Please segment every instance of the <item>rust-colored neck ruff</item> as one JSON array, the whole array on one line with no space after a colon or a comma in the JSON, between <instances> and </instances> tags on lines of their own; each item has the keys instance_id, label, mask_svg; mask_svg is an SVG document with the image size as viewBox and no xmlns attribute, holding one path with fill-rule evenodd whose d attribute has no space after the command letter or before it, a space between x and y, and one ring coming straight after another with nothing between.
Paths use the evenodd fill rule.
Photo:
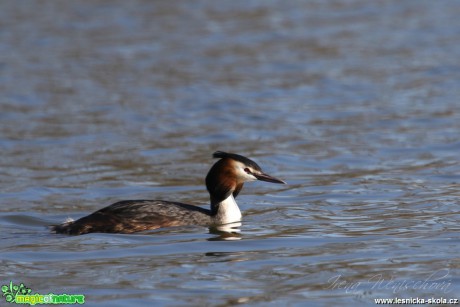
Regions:
<instances>
[{"instance_id":1,"label":"rust-colored neck ruff","mask_svg":"<svg viewBox=\"0 0 460 307\"><path fill-rule=\"evenodd\" d=\"M238 221L241 219L241 213L234 199L242 189L243 183L239 181L237 176L235 173L235 168L231 159L224 158L216 162L209 171L206 177L206 186L210 195L211 207L211 213L214 218L218 219L218 222L227 223Z\"/></svg>"}]
</instances>

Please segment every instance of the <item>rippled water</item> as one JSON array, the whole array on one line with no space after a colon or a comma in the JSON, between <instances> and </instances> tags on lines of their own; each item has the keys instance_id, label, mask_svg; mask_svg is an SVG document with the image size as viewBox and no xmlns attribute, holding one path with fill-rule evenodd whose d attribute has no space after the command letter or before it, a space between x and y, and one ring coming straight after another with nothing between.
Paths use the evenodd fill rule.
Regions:
<instances>
[{"instance_id":1,"label":"rippled water","mask_svg":"<svg viewBox=\"0 0 460 307\"><path fill-rule=\"evenodd\" d=\"M214 306L243 303L260 306L325 306L359 304L373 306L375 298L460 298L459 180L460 120L460 3L455 1L96 1L11 1L0 2L0 228L0 273L2 285L22 282L34 292L85 294L87 306L168 305ZM203 183L214 150L237 152L255 160L269 173L290 183L284 186L261 183L247 184L237 200L245 216L240 235L215 234L202 227L164 229L136 235L96 234L72 237L50 234L45 225L79 217L118 200L140 198L167 199L205 205L209 200Z\"/></svg>"}]
</instances>

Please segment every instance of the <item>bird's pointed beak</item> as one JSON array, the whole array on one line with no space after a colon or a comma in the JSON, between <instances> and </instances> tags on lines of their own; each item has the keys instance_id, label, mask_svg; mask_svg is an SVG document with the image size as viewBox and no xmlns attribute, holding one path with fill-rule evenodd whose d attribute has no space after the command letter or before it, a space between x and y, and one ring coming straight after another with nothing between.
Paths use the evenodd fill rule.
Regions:
<instances>
[{"instance_id":1,"label":"bird's pointed beak","mask_svg":"<svg viewBox=\"0 0 460 307\"><path fill-rule=\"evenodd\" d=\"M257 174L252 174L259 180L273 183L286 184L286 182L282 180L276 178L264 173L261 173Z\"/></svg>"}]
</instances>

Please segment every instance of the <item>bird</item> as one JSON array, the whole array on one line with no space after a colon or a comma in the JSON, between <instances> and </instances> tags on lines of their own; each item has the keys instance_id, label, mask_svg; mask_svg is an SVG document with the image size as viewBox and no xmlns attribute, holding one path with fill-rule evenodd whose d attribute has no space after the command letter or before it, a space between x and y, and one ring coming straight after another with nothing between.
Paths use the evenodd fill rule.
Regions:
<instances>
[{"instance_id":1,"label":"bird","mask_svg":"<svg viewBox=\"0 0 460 307\"><path fill-rule=\"evenodd\" d=\"M133 233L167 227L197 225L212 227L241 221L242 215L235 199L241 191L244 183L258 180L268 182L280 184L287 184L284 181L264 173L259 165L250 159L238 154L216 151L212 156L218 160L210 169L205 179L206 188L210 196L210 209L194 205L171 201L157 200L126 200L117 202L94 212L77 220L70 220L58 225L51 225L51 231L58 234L77 235L92 233Z\"/></svg>"}]
</instances>

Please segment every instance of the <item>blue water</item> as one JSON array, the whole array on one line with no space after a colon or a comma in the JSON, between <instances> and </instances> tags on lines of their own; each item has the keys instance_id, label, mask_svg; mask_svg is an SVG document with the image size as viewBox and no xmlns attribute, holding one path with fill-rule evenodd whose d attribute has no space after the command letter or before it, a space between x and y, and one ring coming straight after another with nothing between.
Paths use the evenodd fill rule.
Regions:
<instances>
[{"instance_id":1,"label":"blue water","mask_svg":"<svg viewBox=\"0 0 460 307\"><path fill-rule=\"evenodd\" d=\"M375 298L460 298L459 222L460 78L460 4L455 1L351 1L227 1L145 1L37 2L3 1L0 5L0 224L0 285L24 283L33 293L84 294L87 306L223 306L241 304L255 306L298 306L375 305ZM237 200L245 218L238 234L215 233L204 227L167 228L133 235L97 234L71 237L51 234L45 226L81 216L122 199L164 199L205 205L209 202L203 179L213 162L210 154L219 149L251 157L268 173L287 181L288 185L247 183Z\"/></svg>"}]
</instances>

